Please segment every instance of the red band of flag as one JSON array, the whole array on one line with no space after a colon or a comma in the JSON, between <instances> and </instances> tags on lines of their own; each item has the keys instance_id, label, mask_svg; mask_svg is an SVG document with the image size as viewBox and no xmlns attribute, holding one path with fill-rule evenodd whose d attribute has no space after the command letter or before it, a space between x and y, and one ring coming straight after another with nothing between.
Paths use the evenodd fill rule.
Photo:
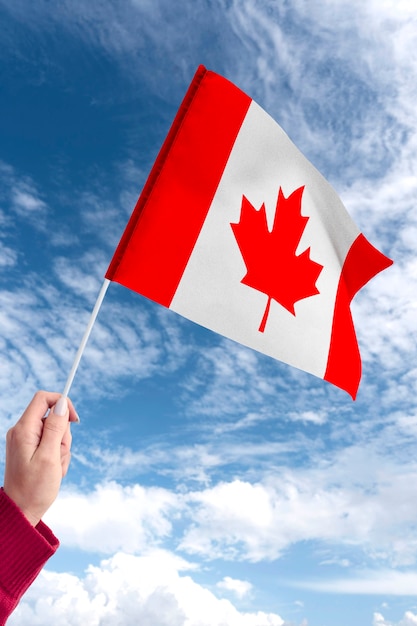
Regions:
<instances>
[{"instance_id":1,"label":"red band of flag","mask_svg":"<svg viewBox=\"0 0 417 626\"><path fill-rule=\"evenodd\" d=\"M186 94L149 176L106 274L107 279L120 283L165 306L169 307L208 212L226 163L251 101L249 97L227 80L219 77L200 65ZM201 168L201 160L194 157L203 154L205 167ZM213 80L217 85L212 88Z\"/></svg>"},{"instance_id":2,"label":"red band of flag","mask_svg":"<svg viewBox=\"0 0 417 626\"><path fill-rule=\"evenodd\" d=\"M361 359L352 317L350 307L351 302L360 289L373 277L391 265L392 261L371 245L364 235L360 234L352 245L346 257L342 270L336 297L332 333L327 366L324 379L329 382L346 390L355 400L361 377Z\"/></svg>"}]
</instances>

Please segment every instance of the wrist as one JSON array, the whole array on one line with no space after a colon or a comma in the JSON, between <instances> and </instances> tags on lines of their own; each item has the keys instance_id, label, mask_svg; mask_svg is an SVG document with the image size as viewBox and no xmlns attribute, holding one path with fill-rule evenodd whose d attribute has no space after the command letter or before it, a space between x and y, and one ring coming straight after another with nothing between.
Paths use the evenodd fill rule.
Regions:
<instances>
[{"instance_id":1,"label":"wrist","mask_svg":"<svg viewBox=\"0 0 417 626\"><path fill-rule=\"evenodd\" d=\"M39 516L35 515L24 506L21 502L18 496L8 490L7 486L4 486L3 489L4 492L15 505L16 505L23 515L32 526L35 528L41 519Z\"/></svg>"}]
</instances>

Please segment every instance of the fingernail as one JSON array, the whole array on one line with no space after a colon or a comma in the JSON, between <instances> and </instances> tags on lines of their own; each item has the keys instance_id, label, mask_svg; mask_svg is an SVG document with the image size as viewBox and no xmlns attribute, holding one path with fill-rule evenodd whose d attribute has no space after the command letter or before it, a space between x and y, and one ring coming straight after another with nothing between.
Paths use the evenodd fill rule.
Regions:
<instances>
[{"instance_id":1,"label":"fingernail","mask_svg":"<svg viewBox=\"0 0 417 626\"><path fill-rule=\"evenodd\" d=\"M80 423L80 418L77 412L75 412L76 422L76 423Z\"/></svg>"},{"instance_id":2,"label":"fingernail","mask_svg":"<svg viewBox=\"0 0 417 626\"><path fill-rule=\"evenodd\" d=\"M61 396L54 407L53 411L55 415L62 416L66 415L66 414L68 410L68 405L67 398L63 396Z\"/></svg>"}]
</instances>

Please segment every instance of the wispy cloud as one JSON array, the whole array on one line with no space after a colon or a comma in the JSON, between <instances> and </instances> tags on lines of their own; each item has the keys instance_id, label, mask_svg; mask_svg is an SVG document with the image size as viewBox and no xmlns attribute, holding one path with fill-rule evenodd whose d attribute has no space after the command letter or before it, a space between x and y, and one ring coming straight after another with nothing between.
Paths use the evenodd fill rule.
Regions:
<instances>
[{"instance_id":1,"label":"wispy cloud","mask_svg":"<svg viewBox=\"0 0 417 626\"><path fill-rule=\"evenodd\" d=\"M13 167L0 160L0 196L4 204L9 207L10 211L27 222L33 227L43 229L45 226L45 219L48 213L48 207L34 181L28 176L22 176L17 173ZM7 222L11 227L11 221Z\"/></svg>"},{"instance_id":2,"label":"wispy cloud","mask_svg":"<svg viewBox=\"0 0 417 626\"><path fill-rule=\"evenodd\" d=\"M3 244L0 240L0 267L3 268L12 267L16 264L18 256L16 250Z\"/></svg>"},{"instance_id":3,"label":"wispy cloud","mask_svg":"<svg viewBox=\"0 0 417 626\"><path fill-rule=\"evenodd\" d=\"M354 576L342 578L336 578L319 581L302 581L296 585L298 587L328 593L368 595L399 596L407 596L414 597L417 584L417 573L413 571L378 570L376 571L363 571Z\"/></svg>"}]
</instances>

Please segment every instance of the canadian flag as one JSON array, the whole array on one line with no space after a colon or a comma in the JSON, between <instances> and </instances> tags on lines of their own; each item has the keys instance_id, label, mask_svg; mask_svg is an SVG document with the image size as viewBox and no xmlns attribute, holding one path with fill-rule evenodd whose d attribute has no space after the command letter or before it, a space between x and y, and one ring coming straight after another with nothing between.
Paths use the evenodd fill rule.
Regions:
<instances>
[{"instance_id":1,"label":"canadian flag","mask_svg":"<svg viewBox=\"0 0 417 626\"><path fill-rule=\"evenodd\" d=\"M119 283L220 334L333 383L355 398L361 377L361 361L350 309L351 300L360 288L392 262L369 243L353 222L333 188L295 146L276 122L248 96L226 79L200 65L197 70L149 176L106 273L106 278Z\"/></svg>"}]
</instances>

